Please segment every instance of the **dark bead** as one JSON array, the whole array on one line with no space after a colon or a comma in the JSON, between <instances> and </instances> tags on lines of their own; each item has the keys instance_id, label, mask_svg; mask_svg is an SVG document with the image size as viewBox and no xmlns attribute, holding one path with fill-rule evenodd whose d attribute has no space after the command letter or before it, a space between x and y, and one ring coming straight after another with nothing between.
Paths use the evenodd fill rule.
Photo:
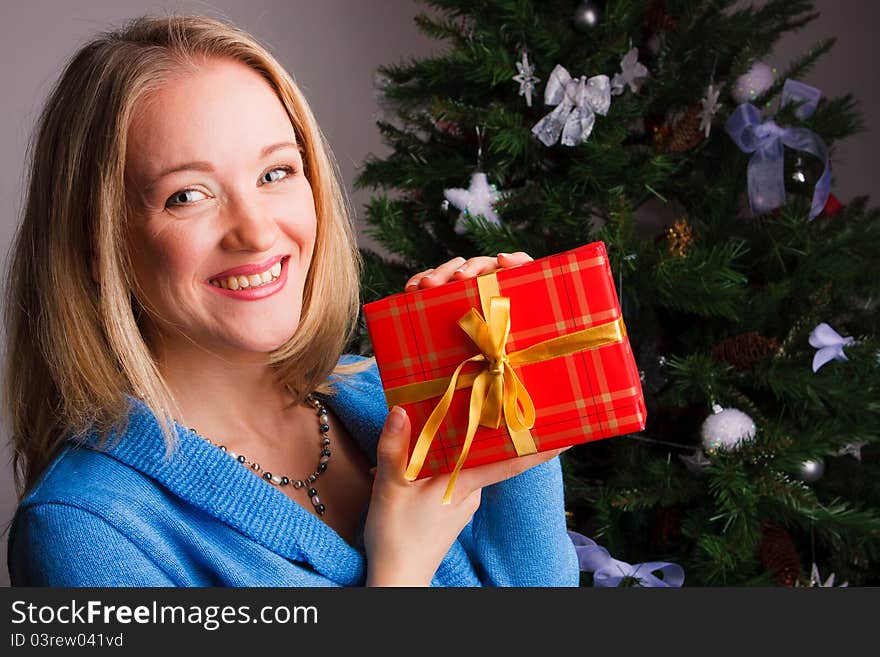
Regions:
<instances>
[{"instance_id":1,"label":"dark bead","mask_svg":"<svg viewBox=\"0 0 880 657\"><path fill-rule=\"evenodd\" d=\"M323 515L323 514L325 510L325 505L322 503L316 507L316 510L319 515Z\"/></svg>"},{"instance_id":2,"label":"dark bead","mask_svg":"<svg viewBox=\"0 0 880 657\"><path fill-rule=\"evenodd\" d=\"M331 456L331 451L328 449L324 449L321 455L324 456Z\"/></svg>"},{"instance_id":3,"label":"dark bead","mask_svg":"<svg viewBox=\"0 0 880 657\"><path fill-rule=\"evenodd\" d=\"M321 432L325 433L329 431L330 428L328 424L321 424L320 427Z\"/></svg>"},{"instance_id":4,"label":"dark bead","mask_svg":"<svg viewBox=\"0 0 880 657\"><path fill-rule=\"evenodd\" d=\"M318 469L318 471L322 473L326 471L327 467L327 463L326 462L324 463L319 464Z\"/></svg>"},{"instance_id":5,"label":"dark bead","mask_svg":"<svg viewBox=\"0 0 880 657\"><path fill-rule=\"evenodd\" d=\"M317 415L324 415L328 413L327 409L322 406L318 411Z\"/></svg>"},{"instance_id":6,"label":"dark bead","mask_svg":"<svg viewBox=\"0 0 880 657\"><path fill-rule=\"evenodd\" d=\"M251 464L251 468L256 471L258 471L261 469L259 464L255 462Z\"/></svg>"},{"instance_id":7,"label":"dark bead","mask_svg":"<svg viewBox=\"0 0 880 657\"><path fill-rule=\"evenodd\" d=\"M311 497L317 495L317 490L314 488L310 488L308 492L308 495Z\"/></svg>"},{"instance_id":8,"label":"dark bead","mask_svg":"<svg viewBox=\"0 0 880 657\"><path fill-rule=\"evenodd\" d=\"M226 446L222 445L219 446L220 450L226 452L227 450Z\"/></svg>"},{"instance_id":9,"label":"dark bead","mask_svg":"<svg viewBox=\"0 0 880 657\"><path fill-rule=\"evenodd\" d=\"M271 480L272 478L272 474L268 471L264 473L263 478L266 480Z\"/></svg>"},{"instance_id":10,"label":"dark bead","mask_svg":"<svg viewBox=\"0 0 880 657\"><path fill-rule=\"evenodd\" d=\"M240 455L236 458L239 463L243 463L246 461L246 457L244 455Z\"/></svg>"},{"instance_id":11,"label":"dark bead","mask_svg":"<svg viewBox=\"0 0 880 657\"><path fill-rule=\"evenodd\" d=\"M281 476L281 485L284 486L288 485L290 482L288 478L283 476L282 478Z\"/></svg>"}]
</instances>

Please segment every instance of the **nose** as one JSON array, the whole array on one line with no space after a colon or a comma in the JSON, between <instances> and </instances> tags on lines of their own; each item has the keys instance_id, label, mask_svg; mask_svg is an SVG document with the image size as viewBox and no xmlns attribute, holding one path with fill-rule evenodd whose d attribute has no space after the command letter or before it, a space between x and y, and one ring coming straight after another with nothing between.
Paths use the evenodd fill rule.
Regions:
<instances>
[{"instance_id":1,"label":"nose","mask_svg":"<svg viewBox=\"0 0 880 657\"><path fill-rule=\"evenodd\" d=\"M223 220L228 227L222 239L222 247L231 250L250 250L260 252L269 251L277 239L278 227L270 212L270 208L260 203L259 199L254 195L250 196L246 193L229 195L224 214Z\"/></svg>"}]
</instances>

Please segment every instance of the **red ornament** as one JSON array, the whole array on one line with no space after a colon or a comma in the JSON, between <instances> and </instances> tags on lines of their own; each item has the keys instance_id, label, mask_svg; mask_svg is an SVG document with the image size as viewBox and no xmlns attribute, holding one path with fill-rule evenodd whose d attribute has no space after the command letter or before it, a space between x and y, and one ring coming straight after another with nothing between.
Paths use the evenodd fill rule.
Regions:
<instances>
[{"instance_id":1,"label":"red ornament","mask_svg":"<svg viewBox=\"0 0 880 657\"><path fill-rule=\"evenodd\" d=\"M837 214L842 209L842 205L839 200L835 197L833 193L830 193L825 205L823 209L823 212L826 216L831 217Z\"/></svg>"},{"instance_id":2,"label":"red ornament","mask_svg":"<svg viewBox=\"0 0 880 657\"><path fill-rule=\"evenodd\" d=\"M762 526L762 540L759 546L759 557L765 568L775 575L776 584L780 586L792 587L798 579L801 571L800 558L795 545L791 537L783 526L765 522Z\"/></svg>"},{"instance_id":3,"label":"red ornament","mask_svg":"<svg viewBox=\"0 0 880 657\"><path fill-rule=\"evenodd\" d=\"M457 136L461 136L462 133L460 125L458 122L451 120L445 120L441 119L436 121L435 124L438 130L448 135Z\"/></svg>"}]
</instances>

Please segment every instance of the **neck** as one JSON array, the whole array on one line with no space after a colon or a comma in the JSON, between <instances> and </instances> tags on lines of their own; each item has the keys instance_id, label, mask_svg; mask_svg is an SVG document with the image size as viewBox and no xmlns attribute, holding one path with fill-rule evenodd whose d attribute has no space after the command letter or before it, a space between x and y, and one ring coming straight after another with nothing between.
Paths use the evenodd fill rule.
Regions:
<instances>
[{"instance_id":1,"label":"neck","mask_svg":"<svg viewBox=\"0 0 880 657\"><path fill-rule=\"evenodd\" d=\"M252 444L256 441L273 442L283 431L295 414L297 408L286 408L292 400L291 394L279 381L276 373L263 355L218 354L192 344L182 346L178 344L159 355L158 366L177 402L179 415L175 419L181 424L231 445L244 442Z\"/></svg>"}]
</instances>

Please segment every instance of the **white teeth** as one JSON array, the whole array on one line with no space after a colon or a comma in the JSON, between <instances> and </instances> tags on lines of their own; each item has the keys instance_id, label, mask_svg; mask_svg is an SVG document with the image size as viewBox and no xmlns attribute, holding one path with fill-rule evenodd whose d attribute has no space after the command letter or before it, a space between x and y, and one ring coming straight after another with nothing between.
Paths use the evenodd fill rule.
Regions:
<instances>
[{"instance_id":1,"label":"white teeth","mask_svg":"<svg viewBox=\"0 0 880 657\"><path fill-rule=\"evenodd\" d=\"M223 279L213 279L209 282L214 286L232 290L246 289L250 287L258 287L272 282L279 277L282 269L281 261L261 274L256 274L248 276L233 276Z\"/></svg>"}]
</instances>

